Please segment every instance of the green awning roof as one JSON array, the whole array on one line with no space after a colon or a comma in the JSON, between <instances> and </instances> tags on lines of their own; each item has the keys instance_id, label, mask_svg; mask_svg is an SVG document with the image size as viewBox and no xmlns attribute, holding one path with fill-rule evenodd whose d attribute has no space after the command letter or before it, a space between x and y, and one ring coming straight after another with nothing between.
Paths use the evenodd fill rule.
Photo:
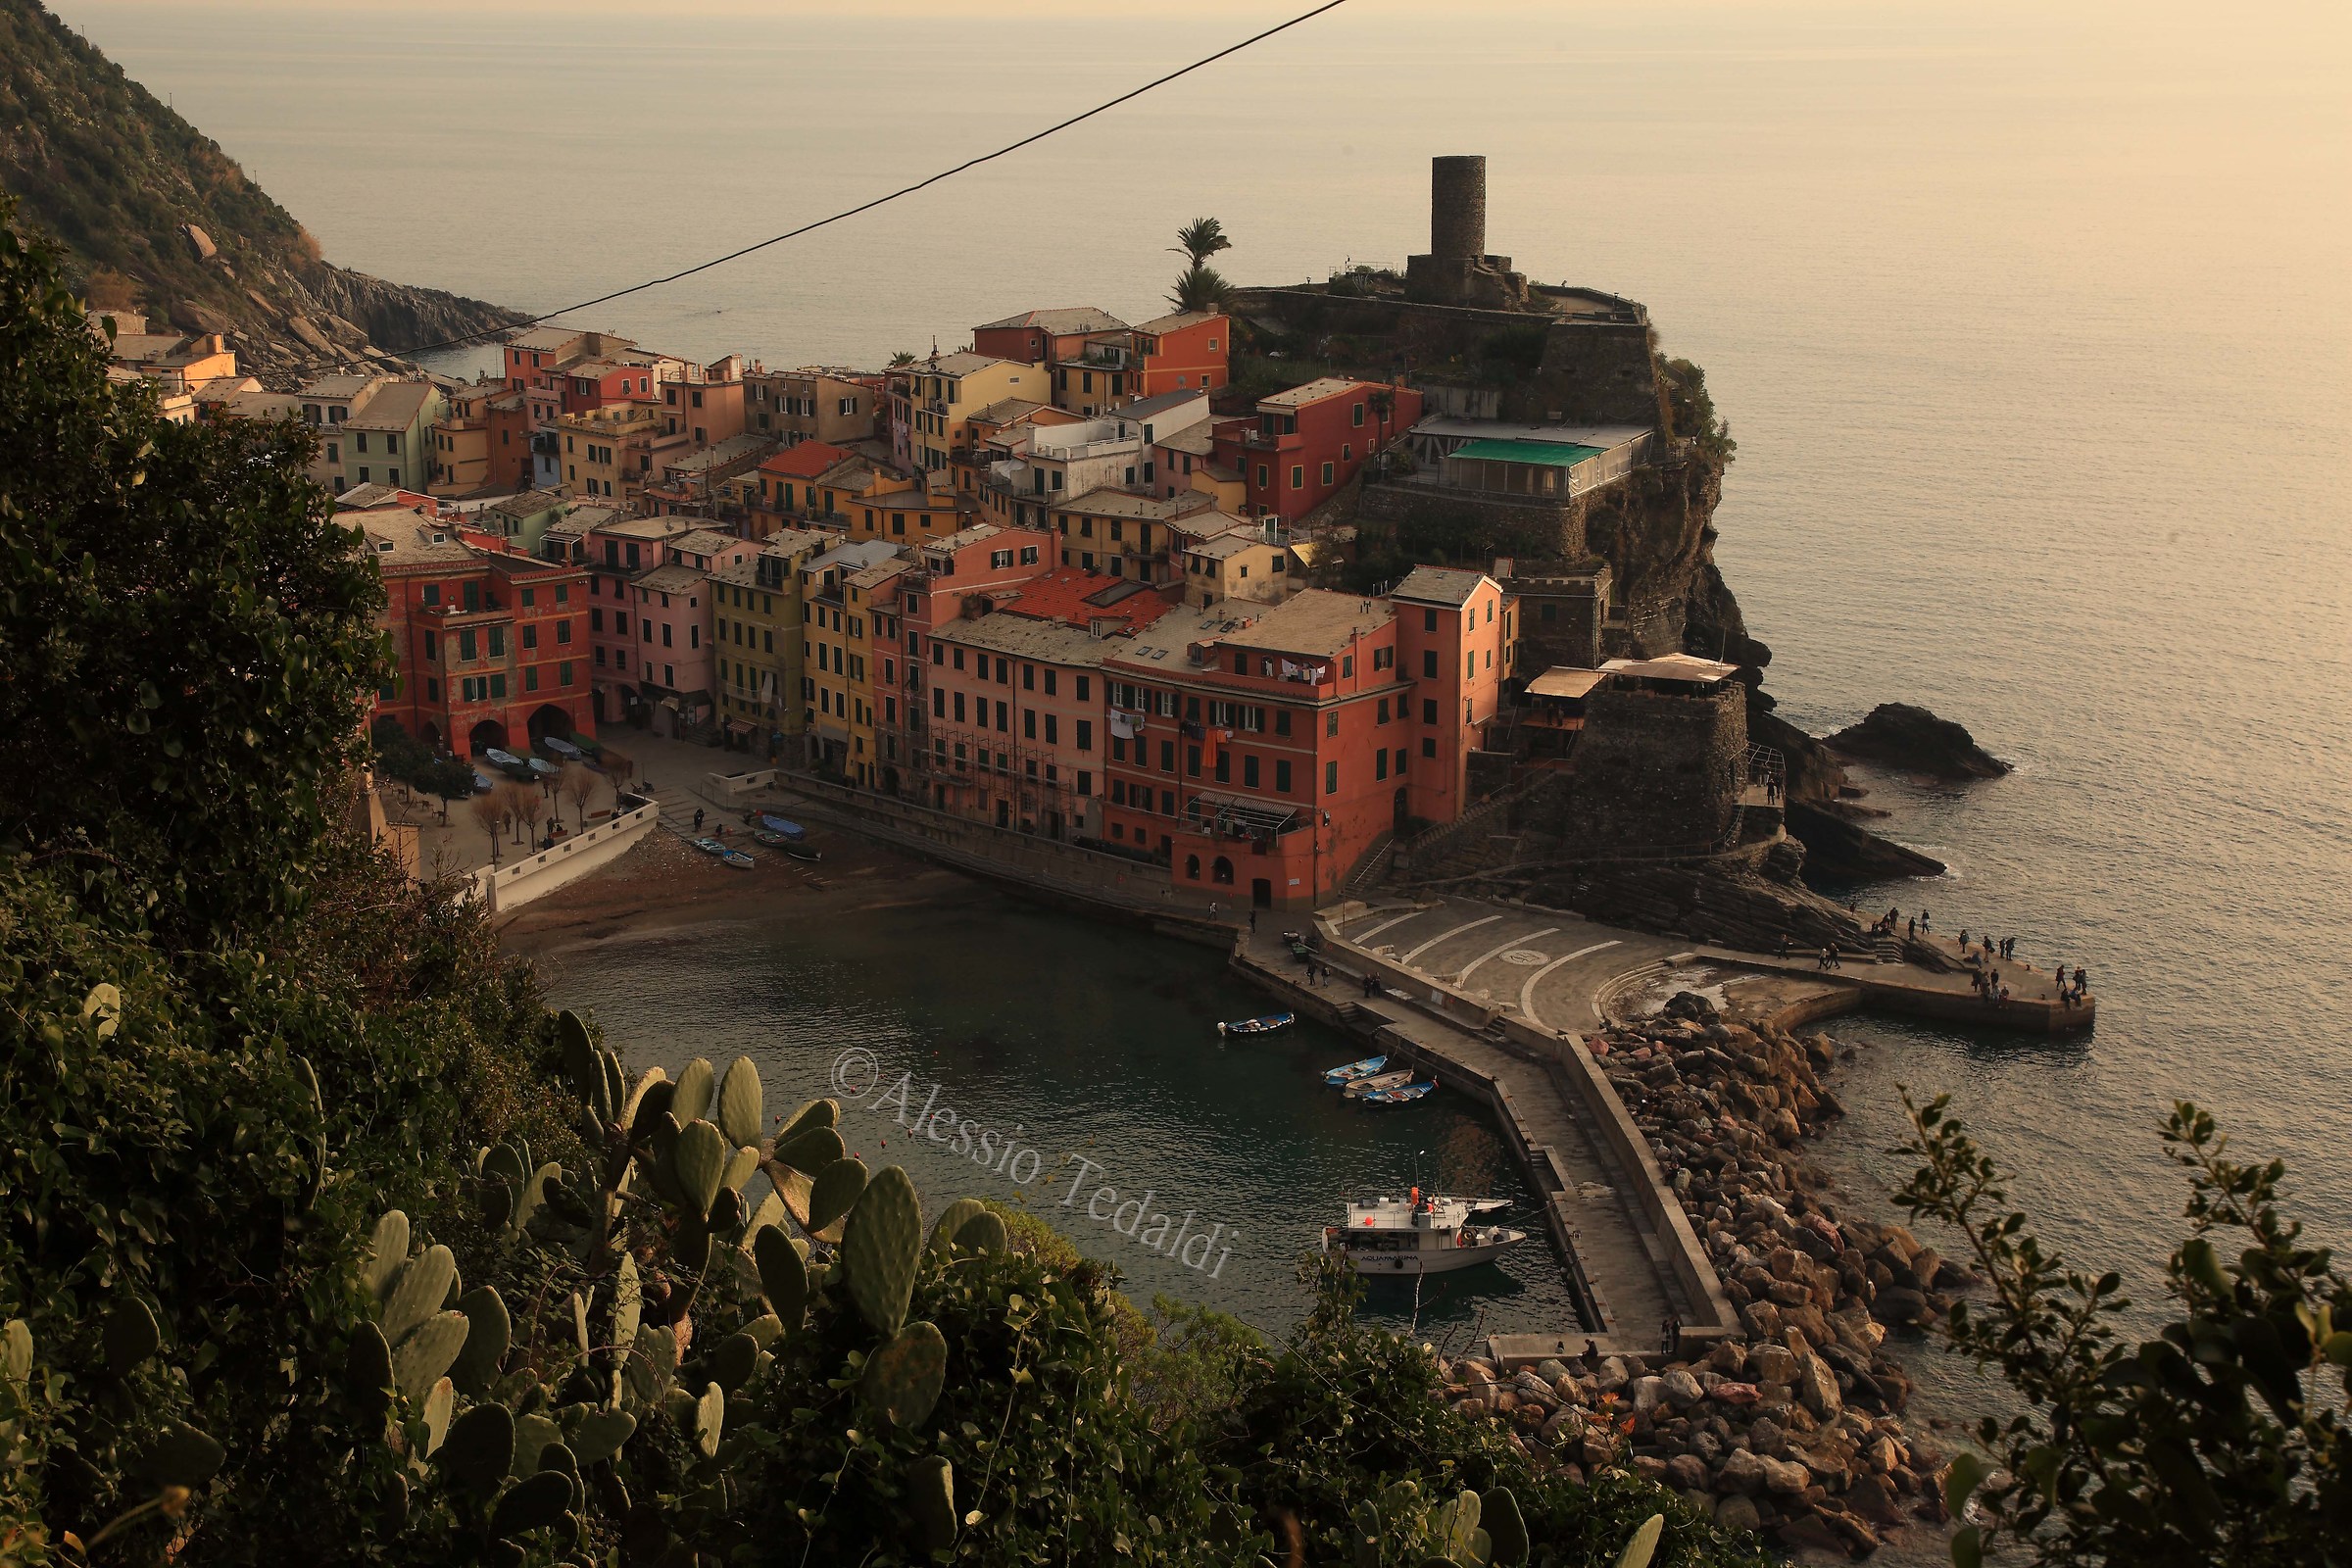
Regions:
<instances>
[{"instance_id":1,"label":"green awning roof","mask_svg":"<svg viewBox=\"0 0 2352 1568\"><path fill-rule=\"evenodd\" d=\"M1453 458L1570 467L1599 454L1604 450L1589 446L1501 439L1476 439L1466 443L1448 455Z\"/></svg>"}]
</instances>

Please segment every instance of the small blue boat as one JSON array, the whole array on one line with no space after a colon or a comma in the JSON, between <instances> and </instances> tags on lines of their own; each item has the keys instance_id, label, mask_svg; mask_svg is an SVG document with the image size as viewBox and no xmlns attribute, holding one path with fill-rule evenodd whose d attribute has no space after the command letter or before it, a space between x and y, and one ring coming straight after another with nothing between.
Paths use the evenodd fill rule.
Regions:
<instances>
[{"instance_id":1,"label":"small blue boat","mask_svg":"<svg viewBox=\"0 0 2352 1568\"><path fill-rule=\"evenodd\" d=\"M517 767L523 765L521 759L499 748L487 748L480 754L486 760L503 769Z\"/></svg>"},{"instance_id":2,"label":"small blue boat","mask_svg":"<svg viewBox=\"0 0 2352 1568\"><path fill-rule=\"evenodd\" d=\"M1291 1026L1295 1021L1295 1013L1284 1012L1230 1022L1220 1022L1217 1026L1220 1035L1230 1037L1254 1036L1274 1033Z\"/></svg>"},{"instance_id":3,"label":"small blue boat","mask_svg":"<svg viewBox=\"0 0 2352 1568\"><path fill-rule=\"evenodd\" d=\"M727 846L715 838L706 836L695 838L692 842L695 848L707 854L716 857L722 857L729 853Z\"/></svg>"},{"instance_id":4,"label":"small blue boat","mask_svg":"<svg viewBox=\"0 0 2352 1568\"><path fill-rule=\"evenodd\" d=\"M473 772L473 788L478 795L490 792L494 787L493 781L478 770Z\"/></svg>"},{"instance_id":5,"label":"small blue boat","mask_svg":"<svg viewBox=\"0 0 2352 1568\"><path fill-rule=\"evenodd\" d=\"M1341 1087L1356 1080L1377 1074L1385 1065L1388 1057L1384 1054L1366 1058L1326 1071L1322 1077L1328 1086Z\"/></svg>"},{"instance_id":6,"label":"small blue boat","mask_svg":"<svg viewBox=\"0 0 2352 1568\"><path fill-rule=\"evenodd\" d=\"M731 849L723 849L719 856L721 862L731 868L741 870L752 870L756 863L754 858L743 852Z\"/></svg>"},{"instance_id":7,"label":"small blue boat","mask_svg":"<svg viewBox=\"0 0 2352 1568\"><path fill-rule=\"evenodd\" d=\"M1362 1097L1365 1102L1379 1104L1398 1104L1416 1101L1433 1092L1438 1087L1434 1079L1374 1092Z\"/></svg>"},{"instance_id":8,"label":"small blue boat","mask_svg":"<svg viewBox=\"0 0 2352 1568\"><path fill-rule=\"evenodd\" d=\"M797 840L806 837L806 831L801 825L772 814L760 813L759 820L760 826L787 839Z\"/></svg>"}]
</instances>

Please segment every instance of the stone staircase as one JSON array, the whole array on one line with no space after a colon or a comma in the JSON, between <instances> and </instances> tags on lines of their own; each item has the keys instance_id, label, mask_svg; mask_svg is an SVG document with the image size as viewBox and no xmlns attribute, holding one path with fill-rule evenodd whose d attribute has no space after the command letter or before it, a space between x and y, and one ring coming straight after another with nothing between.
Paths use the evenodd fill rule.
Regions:
<instances>
[{"instance_id":1,"label":"stone staircase","mask_svg":"<svg viewBox=\"0 0 2352 1568\"><path fill-rule=\"evenodd\" d=\"M1393 862L1395 851L1395 836L1393 832L1383 832L1375 841L1355 869L1342 887L1342 896L1348 898L1360 898L1382 881Z\"/></svg>"}]
</instances>

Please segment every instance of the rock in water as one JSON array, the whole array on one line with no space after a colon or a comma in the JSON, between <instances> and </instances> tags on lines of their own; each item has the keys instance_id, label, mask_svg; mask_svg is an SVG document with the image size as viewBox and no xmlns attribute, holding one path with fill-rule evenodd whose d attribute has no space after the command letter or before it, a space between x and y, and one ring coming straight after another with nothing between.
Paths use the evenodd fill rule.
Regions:
<instances>
[{"instance_id":1,"label":"rock in water","mask_svg":"<svg viewBox=\"0 0 2352 1568\"><path fill-rule=\"evenodd\" d=\"M2012 768L1978 745L1964 725L1940 718L1922 707L1903 704L1881 704L1862 721L1827 737L1827 744L1840 755L1949 780L2001 777Z\"/></svg>"}]
</instances>

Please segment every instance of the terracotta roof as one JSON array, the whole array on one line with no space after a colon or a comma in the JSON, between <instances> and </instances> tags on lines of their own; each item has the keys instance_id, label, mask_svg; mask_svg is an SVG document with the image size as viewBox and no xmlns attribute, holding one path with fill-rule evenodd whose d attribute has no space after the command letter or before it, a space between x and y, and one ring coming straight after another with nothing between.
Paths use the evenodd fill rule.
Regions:
<instances>
[{"instance_id":1,"label":"terracotta roof","mask_svg":"<svg viewBox=\"0 0 2352 1568\"><path fill-rule=\"evenodd\" d=\"M1088 307L1031 310L1030 311L982 325L974 330L990 330L1033 327L1042 331L1058 335L1123 329L1128 324L1099 309Z\"/></svg>"},{"instance_id":2,"label":"terracotta roof","mask_svg":"<svg viewBox=\"0 0 2352 1568\"><path fill-rule=\"evenodd\" d=\"M1151 623L1166 612L1171 604L1137 579L1113 577L1076 567L1056 567L1022 584L1016 597L1000 607L1003 613L1086 627L1097 617L1117 616L1129 632Z\"/></svg>"},{"instance_id":3,"label":"terracotta roof","mask_svg":"<svg viewBox=\"0 0 2352 1568\"><path fill-rule=\"evenodd\" d=\"M849 458L853 455L844 449L819 440L807 440L764 459L759 466L760 472L786 477L813 477Z\"/></svg>"},{"instance_id":4,"label":"terracotta roof","mask_svg":"<svg viewBox=\"0 0 2352 1568\"><path fill-rule=\"evenodd\" d=\"M1160 520L1172 519L1214 506L1214 499L1200 492L1185 492L1173 497L1151 497L1111 488L1097 488L1066 501L1049 500L1052 510L1078 514Z\"/></svg>"},{"instance_id":5,"label":"terracotta roof","mask_svg":"<svg viewBox=\"0 0 2352 1568\"><path fill-rule=\"evenodd\" d=\"M1135 330L1144 333L1157 335L1175 331L1223 318L1221 313L1191 311L1179 311L1136 325Z\"/></svg>"}]
</instances>

